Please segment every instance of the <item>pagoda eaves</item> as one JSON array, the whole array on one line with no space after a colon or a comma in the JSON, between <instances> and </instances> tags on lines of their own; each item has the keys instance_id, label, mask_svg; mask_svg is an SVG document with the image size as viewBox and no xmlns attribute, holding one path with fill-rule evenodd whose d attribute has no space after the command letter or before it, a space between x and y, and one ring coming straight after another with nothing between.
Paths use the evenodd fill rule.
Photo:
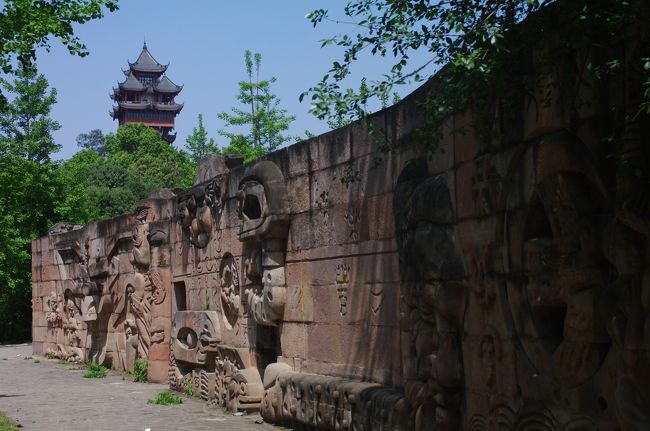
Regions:
<instances>
[{"instance_id":1,"label":"pagoda eaves","mask_svg":"<svg viewBox=\"0 0 650 431\"><path fill-rule=\"evenodd\" d=\"M141 53L135 63L129 63L129 70L122 70L126 77L124 81L119 83L110 96L117 104L110 114L112 118L118 120L120 125L132 123L144 124L157 129L161 132L163 138L171 143L175 138L176 134L171 133L175 125L175 117L183 108L183 103L176 103L174 98L183 89L183 85L176 85L165 73L168 66L158 63L150 53L145 42Z\"/></svg>"}]
</instances>

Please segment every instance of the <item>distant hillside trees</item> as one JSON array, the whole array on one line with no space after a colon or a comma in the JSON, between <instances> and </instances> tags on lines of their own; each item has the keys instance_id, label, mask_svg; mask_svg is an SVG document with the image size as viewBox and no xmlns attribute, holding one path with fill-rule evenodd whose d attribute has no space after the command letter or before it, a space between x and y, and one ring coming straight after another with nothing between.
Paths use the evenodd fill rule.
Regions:
<instances>
[{"instance_id":1,"label":"distant hillside trees","mask_svg":"<svg viewBox=\"0 0 650 431\"><path fill-rule=\"evenodd\" d=\"M156 189L165 188L189 188L192 184L195 171L195 165L187 153L178 150L162 139L159 132L147 126L136 124L128 124L120 127L117 132L106 135L103 145L103 157L95 148L81 150L61 165L60 173L64 187L63 200L57 209L62 220L83 223L110 218L132 211L136 203Z\"/></svg>"}]
</instances>

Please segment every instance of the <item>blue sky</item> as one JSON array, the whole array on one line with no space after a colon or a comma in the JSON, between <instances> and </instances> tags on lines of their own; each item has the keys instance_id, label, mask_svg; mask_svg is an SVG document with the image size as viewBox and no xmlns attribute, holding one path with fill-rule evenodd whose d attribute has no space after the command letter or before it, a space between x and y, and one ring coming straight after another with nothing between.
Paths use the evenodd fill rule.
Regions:
<instances>
[{"instance_id":1,"label":"blue sky","mask_svg":"<svg viewBox=\"0 0 650 431\"><path fill-rule=\"evenodd\" d=\"M320 40L350 30L349 26L327 23L314 29L304 15L316 8L328 8L333 12L342 10L345 2L329 0L307 2L298 0L241 0L235 1L213 0L121 0L119 11L107 14L105 18L78 26L76 33L85 43L91 54L86 58L72 57L57 41L50 52L39 52L37 63L40 71L58 91L58 102L53 111L53 116L63 127L54 136L62 148L55 158L68 158L78 150L75 139L78 134L97 128L105 133L115 131L118 124L108 116L112 106L109 93L124 77L121 71L138 57L145 37L150 51L161 64L171 63L167 74L174 82L186 86L176 99L186 105L176 120L177 139L174 145L181 148L197 122L198 113L203 113L205 127L221 146L226 140L215 133L222 125L215 115L236 106L237 83L244 78L243 54L246 49L262 53L261 78L278 77L273 90L281 98L282 106L297 117L290 131L291 135L304 135L304 129L319 135L328 130L327 125L308 113L309 102L298 103L299 94L316 83L329 69L338 52L336 47L320 48ZM353 71L353 79L357 80L364 76L377 77L386 63L376 59L363 59ZM402 96L413 90L413 85L398 90Z\"/></svg>"}]
</instances>

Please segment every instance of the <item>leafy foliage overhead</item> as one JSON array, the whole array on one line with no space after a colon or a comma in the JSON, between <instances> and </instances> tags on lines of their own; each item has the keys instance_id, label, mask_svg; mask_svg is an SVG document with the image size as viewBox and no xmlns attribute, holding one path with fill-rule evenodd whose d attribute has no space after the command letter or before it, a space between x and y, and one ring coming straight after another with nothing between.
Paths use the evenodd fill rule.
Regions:
<instances>
[{"instance_id":1,"label":"leafy foliage overhead","mask_svg":"<svg viewBox=\"0 0 650 431\"><path fill-rule=\"evenodd\" d=\"M17 63L24 67L30 67L36 57L36 48L50 49L50 37L56 38L74 55L84 56L89 55L86 47L79 38L74 35L74 24L82 24L88 21L103 17L105 10L114 11L118 9L118 0L5 0L0 15L0 68L4 74L13 74ZM5 103L4 98L0 92L0 107Z\"/></svg>"},{"instance_id":2,"label":"leafy foliage overhead","mask_svg":"<svg viewBox=\"0 0 650 431\"><path fill-rule=\"evenodd\" d=\"M319 83L302 94L299 98L310 97L312 113L321 119L352 121L364 117L369 100L384 97L398 85L425 80L443 68L448 79L442 79L429 103L429 113L438 118L463 106L466 102L489 91L498 94L504 86L510 85L509 76L521 76L520 70L509 70L509 61L514 51L521 51L555 36L561 28L565 38L548 56L545 66L553 66L565 52L577 46L602 47L621 37L631 20L641 20L650 18L650 3L644 0L431 0L351 0L344 5L342 18L334 16L327 9L317 9L306 15L315 27L326 21L347 25L350 30L322 41L322 47L337 46L344 51ZM353 71L355 63L363 55L386 57L392 65L377 79L369 82L364 92L345 87L347 80ZM620 64L621 58L594 59L589 67L596 70ZM643 56L638 60L646 63L646 100L650 99L650 62ZM427 52L424 60L416 62L412 59L415 53ZM539 13L551 7L559 7L559 14ZM525 26L518 25L526 18L534 16L535 22ZM650 108L647 102L639 108Z\"/></svg>"}]
</instances>

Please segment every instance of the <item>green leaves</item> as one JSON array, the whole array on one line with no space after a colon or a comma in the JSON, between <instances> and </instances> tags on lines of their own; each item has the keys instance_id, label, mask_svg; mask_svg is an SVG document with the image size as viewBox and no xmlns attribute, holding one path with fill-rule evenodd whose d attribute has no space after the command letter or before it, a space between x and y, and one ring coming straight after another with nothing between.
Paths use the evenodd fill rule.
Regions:
<instances>
[{"instance_id":1,"label":"green leaves","mask_svg":"<svg viewBox=\"0 0 650 431\"><path fill-rule=\"evenodd\" d=\"M235 107L229 112L218 113L217 117L223 121L228 130L219 130L218 133L229 140L228 146L221 151L226 154L235 153L244 155L246 162L254 160L271 151L275 150L284 143L292 140L291 136L285 134L291 122L295 121L295 116L287 115L287 111L280 107L280 99L271 92L271 85L276 82L275 76L268 80L259 80L259 74L261 63L261 56L258 52L253 55L248 49L245 53L245 65L248 81L239 81L239 92L237 99L244 109Z\"/></svg>"},{"instance_id":2,"label":"green leaves","mask_svg":"<svg viewBox=\"0 0 650 431\"><path fill-rule=\"evenodd\" d=\"M523 18L540 9L553 1L511 0L484 1L466 0L441 1L425 0L351 0L344 7L345 20L330 18L327 11L318 9L305 16L316 26L325 20L356 25L350 33L333 36L322 41L322 47L336 45L345 48L341 58L332 62L332 67L319 83L300 96L302 101L306 95L311 95L312 104L310 110L319 119L362 118L366 113L364 108L373 100L380 101L387 89L407 83L419 81L443 67L458 67L472 73L490 74L495 57L502 48L503 34L516 26ZM381 78L365 82L368 90L365 94L343 86L351 72L352 66L362 51L368 51L371 55L391 58L392 64ZM410 61L414 51L426 49L431 57L418 65ZM450 94L450 99L456 99L457 94Z\"/></svg>"},{"instance_id":3,"label":"green leaves","mask_svg":"<svg viewBox=\"0 0 650 431\"><path fill-rule=\"evenodd\" d=\"M194 176L194 164L185 152L177 150L162 139L159 132L149 127L138 124L128 124L120 127L116 134L107 134L104 145L107 156L102 157L92 150L82 150L62 164L60 171L63 187L63 201L56 209L61 218L67 221L82 223L111 218L132 211L137 202L158 188L187 188L192 185Z\"/></svg>"},{"instance_id":4,"label":"green leaves","mask_svg":"<svg viewBox=\"0 0 650 431\"><path fill-rule=\"evenodd\" d=\"M208 139L208 135L203 123L203 118L202 114L198 114L198 126L193 128L192 134L187 137L185 147L188 152L191 159L195 164L204 157L210 154L217 154L220 152L213 138Z\"/></svg>"},{"instance_id":5,"label":"green leaves","mask_svg":"<svg viewBox=\"0 0 650 431\"><path fill-rule=\"evenodd\" d=\"M59 128L58 124L49 117L52 105L56 102L56 92L48 89L48 81L41 75L37 75L33 69L18 69L16 81L0 80L4 91L13 95L12 101L0 111L0 287L0 319L3 323L0 327L0 341L15 341L28 339L30 334L31 298L31 239L46 235L48 228L56 221L55 207L60 191L56 166L49 156L60 148L53 140L51 133Z\"/></svg>"},{"instance_id":6,"label":"green leaves","mask_svg":"<svg viewBox=\"0 0 650 431\"><path fill-rule=\"evenodd\" d=\"M118 0L6 0L0 15L0 67L5 74L13 74L17 63L21 66L27 68L32 66L37 48L44 48L49 51L51 37L58 39L68 50L72 55L87 56L88 52L85 45L74 34L74 25L84 23L90 20L101 18L106 10L113 12L118 8Z\"/></svg>"}]
</instances>

